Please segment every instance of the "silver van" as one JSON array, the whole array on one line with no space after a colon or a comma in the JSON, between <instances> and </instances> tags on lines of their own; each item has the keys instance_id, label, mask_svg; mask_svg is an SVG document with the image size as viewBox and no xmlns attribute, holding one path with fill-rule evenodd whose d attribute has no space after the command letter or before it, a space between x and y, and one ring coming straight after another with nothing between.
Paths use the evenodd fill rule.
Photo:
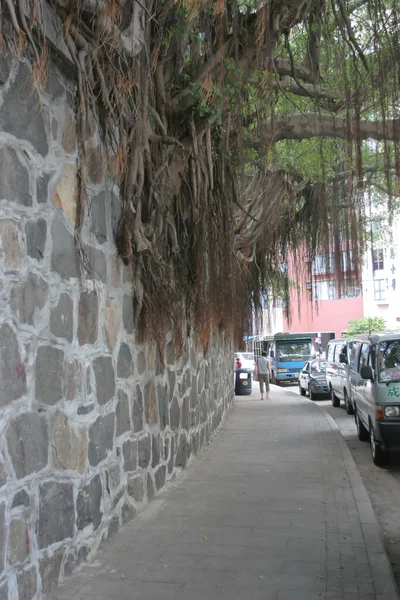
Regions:
<instances>
[{"instance_id":1,"label":"silver van","mask_svg":"<svg viewBox=\"0 0 400 600\"><path fill-rule=\"evenodd\" d=\"M389 452L400 452L400 331L398 332L386 332L360 336L353 340L349 363L351 375L351 393L354 406L358 438L362 440L370 440L372 458L375 465L384 466L387 462Z\"/></svg>"},{"instance_id":2,"label":"silver van","mask_svg":"<svg viewBox=\"0 0 400 600\"><path fill-rule=\"evenodd\" d=\"M354 409L351 394L349 359L353 341L352 339L335 339L329 341L326 351L326 377L332 405L339 408L341 399L343 401L347 414L353 414Z\"/></svg>"}]
</instances>

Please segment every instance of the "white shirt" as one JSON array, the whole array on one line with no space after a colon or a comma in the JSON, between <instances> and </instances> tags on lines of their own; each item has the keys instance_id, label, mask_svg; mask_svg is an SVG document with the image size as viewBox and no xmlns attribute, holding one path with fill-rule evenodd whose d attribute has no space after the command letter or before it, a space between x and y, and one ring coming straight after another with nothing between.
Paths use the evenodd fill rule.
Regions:
<instances>
[{"instance_id":1,"label":"white shirt","mask_svg":"<svg viewBox=\"0 0 400 600\"><path fill-rule=\"evenodd\" d=\"M265 357L261 356L258 360L258 370L259 374L269 374L269 360Z\"/></svg>"}]
</instances>

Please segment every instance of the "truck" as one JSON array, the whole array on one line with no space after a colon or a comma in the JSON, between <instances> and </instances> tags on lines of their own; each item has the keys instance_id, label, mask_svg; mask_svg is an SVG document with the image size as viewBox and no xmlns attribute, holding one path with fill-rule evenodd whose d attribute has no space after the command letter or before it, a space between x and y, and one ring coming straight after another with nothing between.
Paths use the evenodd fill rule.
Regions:
<instances>
[{"instance_id":1,"label":"truck","mask_svg":"<svg viewBox=\"0 0 400 600\"><path fill-rule=\"evenodd\" d=\"M304 333L279 333L265 337L261 340L254 343L254 352L256 360L260 356L262 351L265 351L271 362L272 382L278 385L285 382L290 383L298 383L299 374L306 362L317 357L317 352L314 347L313 342L317 338L318 334L314 332L306 332Z\"/></svg>"}]
</instances>

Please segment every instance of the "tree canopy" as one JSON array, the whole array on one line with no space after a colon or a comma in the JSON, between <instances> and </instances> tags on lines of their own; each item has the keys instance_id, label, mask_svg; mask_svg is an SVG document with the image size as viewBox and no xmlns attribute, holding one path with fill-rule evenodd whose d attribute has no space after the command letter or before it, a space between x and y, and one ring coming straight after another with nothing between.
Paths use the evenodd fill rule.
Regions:
<instances>
[{"instance_id":1,"label":"tree canopy","mask_svg":"<svg viewBox=\"0 0 400 600\"><path fill-rule=\"evenodd\" d=\"M239 339L250 308L259 306L261 295L275 279L280 264L291 257L295 264L323 249L340 256L344 248L358 264L362 249L366 202L372 187L387 197L390 211L396 210L399 170L400 102L399 6L396 0L79 0L30 1L28 16L20 0L0 0L3 17L2 51L19 51L28 44L34 53L32 81L40 94L49 49L41 12L45 4L61 25L65 44L74 65L77 88L76 105L80 143L80 194L76 237L78 245L87 196L85 192L86 147L90 134L90 114L96 114L113 176L120 185L123 209L117 239L121 258L132 267L137 312L159 336L163 317L178 323L183 311L194 317L205 344L211 328L234 329Z\"/></svg>"},{"instance_id":2,"label":"tree canopy","mask_svg":"<svg viewBox=\"0 0 400 600\"><path fill-rule=\"evenodd\" d=\"M357 319L350 320L346 331L346 337L350 337L355 335L376 332L385 331L386 323L384 319L380 317L365 317Z\"/></svg>"}]
</instances>

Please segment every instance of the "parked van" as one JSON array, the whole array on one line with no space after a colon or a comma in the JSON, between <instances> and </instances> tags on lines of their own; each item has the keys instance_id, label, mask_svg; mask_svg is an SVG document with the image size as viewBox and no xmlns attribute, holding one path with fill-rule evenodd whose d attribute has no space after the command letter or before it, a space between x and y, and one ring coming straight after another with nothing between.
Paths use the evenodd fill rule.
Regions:
<instances>
[{"instance_id":1,"label":"parked van","mask_svg":"<svg viewBox=\"0 0 400 600\"><path fill-rule=\"evenodd\" d=\"M343 400L347 414L353 414L354 408L351 395L350 369L349 360L352 349L353 339L336 339L329 341L326 351L326 377L332 405L339 408L341 399Z\"/></svg>"},{"instance_id":2,"label":"parked van","mask_svg":"<svg viewBox=\"0 0 400 600\"><path fill-rule=\"evenodd\" d=\"M400 332L384 332L359 336L353 339L349 357L352 402L354 406L358 438L362 440L370 439L372 459L375 465L384 466L387 462L388 452L400 452Z\"/></svg>"}]
</instances>

